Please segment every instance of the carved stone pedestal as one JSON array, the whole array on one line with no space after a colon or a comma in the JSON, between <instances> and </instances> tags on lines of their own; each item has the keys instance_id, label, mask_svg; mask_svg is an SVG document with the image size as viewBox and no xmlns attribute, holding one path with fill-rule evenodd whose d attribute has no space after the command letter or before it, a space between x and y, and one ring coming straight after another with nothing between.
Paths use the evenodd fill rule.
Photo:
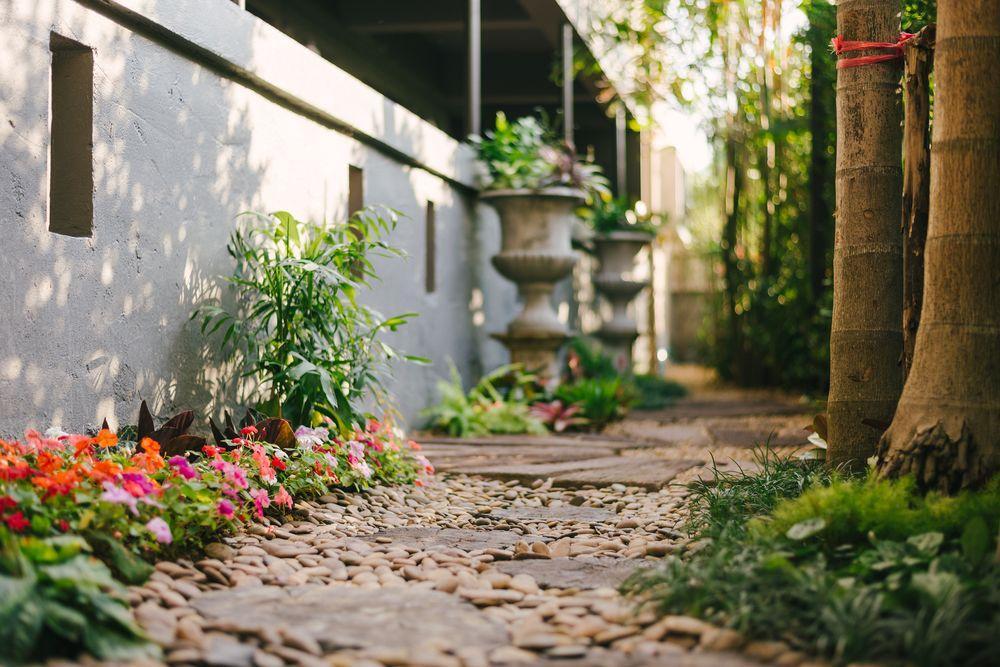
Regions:
<instances>
[{"instance_id":1,"label":"carved stone pedestal","mask_svg":"<svg viewBox=\"0 0 1000 667\"><path fill-rule=\"evenodd\" d=\"M635 257L652 238L649 234L639 232L619 231L595 237L594 242L600 267L599 272L593 279L595 289L607 299L611 306L612 315L595 334L601 341L607 353L611 356L618 371L623 373L632 371L632 348L639 334L635 321L628 313L628 304L649 284L649 280L637 280L633 278Z\"/></svg>"},{"instance_id":2,"label":"carved stone pedestal","mask_svg":"<svg viewBox=\"0 0 1000 667\"><path fill-rule=\"evenodd\" d=\"M539 372L544 382L558 377L557 352L570 335L552 307L551 298L556 283L570 274L578 258L571 246L571 233L576 209L583 201L584 193L576 189L557 187L540 190L500 190L483 193L480 198L497 209L502 227L501 252L492 258L493 264L502 275L516 284L523 308L508 325L506 332L493 335L510 350L511 362L523 364L526 369Z\"/></svg>"}]
</instances>

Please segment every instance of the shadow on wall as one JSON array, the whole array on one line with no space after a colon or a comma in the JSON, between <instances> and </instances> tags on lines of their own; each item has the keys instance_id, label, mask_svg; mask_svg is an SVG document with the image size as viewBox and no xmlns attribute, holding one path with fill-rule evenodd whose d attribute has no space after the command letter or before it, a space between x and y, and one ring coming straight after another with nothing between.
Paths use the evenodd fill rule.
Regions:
<instances>
[{"instance_id":1,"label":"shadow on wall","mask_svg":"<svg viewBox=\"0 0 1000 667\"><path fill-rule=\"evenodd\" d=\"M192 304L220 293L219 269L230 264L224 245L235 213L252 207L268 161L251 159L246 109L234 100L235 84L73 2L7 2L0 27L11 64L0 76L3 129L0 133L0 168L3 172L0 205L5 250L2 256L0 306L8 315L0 326L0 431L11 433L27 425L44 428L53 423L77 429L108 419L131 423L140 397L150 399L156 412L169 413L179 406L211 405L233 370L219 367L196 330L186 322ZM92 236L79 238L48 231L49 69L50 31L94 48L93 164L95 193Z\"/></svg>"}]
</instances>

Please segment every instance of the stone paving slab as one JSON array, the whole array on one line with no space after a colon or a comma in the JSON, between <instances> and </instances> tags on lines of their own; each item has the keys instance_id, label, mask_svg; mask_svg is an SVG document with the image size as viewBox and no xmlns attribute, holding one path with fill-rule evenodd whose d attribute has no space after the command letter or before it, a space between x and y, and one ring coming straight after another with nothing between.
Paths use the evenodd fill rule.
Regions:
<instances>
[{"instance_id":1,"label":"stone paving slab","mask_svg":"<svg viewBox=\"0 0 1000 667\"><path fill-rule=\"evenodd\" d=\"M681 652L653 657L627 657L611 651L602 652L592 651L584 658L548 658L531 664L536 667L760 667L761 663L738 654L730 653L711 653Z\"/></svg>"},{"instance_id":2,"label":"stone paving slab","mask_svg":"<svg viewBox=\"0 0 1000 667\"><path fill-rule=\"evenodd\" d=\"M622 559L587 557L561 558L547 560L520 560L500 562L496 564L495 568L509 575L526 574L532 576L538 584L544 588L574 588L585 590L608 587L616 588L631 574L644 564L633 559Z\"/></svg>"},{"instance_id":3,"label":"stone paving slab","mask_svg":"<svg viewBox=\"0 0 1000 667\"><path fill-rule=\"evenodd\" d=\"M688 419L744 416L809 414L810 410L809 406L797 402L767 398L736 398L713 399L695 398L683 398L675 404L658 410L636 411L632 413L636 418L668 422Z\"/></svg>"},{"instance_id":4,"label":"stone paving slab","mask_svg":"<svg viewBox=\"0 0 1000 667\"><path fill-rule=\"evenodd\" d=\"M496 464L529 464L551 462L575 461L605 457L614 451L606 448L584 447L549 447L509 446L497 447L487 446L423 445L423 451L439 471L460 471L472 466L484 466Z\"/></svg>"},{"instance_id":5,"label":"stone paving slab","mask_svg":"<svg viewBox=\"0 0 1000 667\"><path fill-rule=\"evenodd\" d=\"M616 483L650 489L659 488L668 483L679 473L704 462L696 459L668 460L657 458L625 457L615 456L580 461L536 464L489 466L483 467L471 466L459 468L463 473L489 477L530 482L534 480L552 478L555 486L577 487L589 485L604 486Z\"/></svg>"},{"instance_id":6,"label":"stone paving slab","mask_svg":"<svg viewBox=\"0 0 1000 667\"><path fill-rule=\"evenodd\" d=\"M764 445L768 443L772 446L803 446L807 444L808 433L803 430L801 432L775 431L770 429L756 428L744 428L721 426L709 426L709 430L714 440L721 445L739 446L749 448Z\"/></svg>"},{"instance_id":7,"label":"stone paving slab","mask_svg":"<svg viewBox=\"0 0 1000 667\"><path fill-rule=\"evenodd\" d=\"M522 522L550 522L555 521L596 523L609 522L615 520L617 516L615 512L599 508L585 507L578 507L570 505L555 507L519 507L495 510L489 515L504 519Z\"/></svg>"},{"instance_id":8,"label":"stone paving slab","mask_svg":"<svg viewBox=\"0 0 1000 667\"><path fill-rule=\"evenodd\" d=\"M560 474L554 476L554 485L575 488L591 485L597 487L607 486L615 483L651 490L655 490L666 486L679 474L693 467L703 464L704 460L694 459L668 460L664 459L638 459L630 457L621 459L618 465L597 468L577 470ZM638 465L634 462L638 460Z\"/></svg>"},{"instance_id":9,"label":"stone paving slab","mask_svg":"<svg viewBox=\"0 0 1000 667\"><path fill-rule=\"evenodd\" d=\"M485 616L473 606L454 596L439 592L401 587L366 589L343 585L301 585L290 587L272 586L236 588L206 593L192 601L192 606L206 618L228 621L244 626L260 625L263 629L283 625L310 636L326 650L353 648L408 648L422 645L436 640L487 649L508 643L508 633L503 624Z\"/></svg>"},{"instance_id":10,"label":"stone paving slab","mask_svg":"<svg viewBox=\"0 0 1000 667\"><path fill-rule=\"evenodd\" d=\"M357 538L368 542L377 541L381 538L389 538L392 543L424 550L440 549L453 547L468 551L480 550L489 548L504 549L511 548L524 537L514 532L505 530L480 530L430 527L405 527L385 530L371 535L361 536ZM539 537L537 541L547 541Z\"/></svg>"},{"instance_id":11,"label":"stone paving slab","mask_svg":"<svg viewBox=\"0 0 1000 667\"><path fill-rule=\"evenodd\" d=\"M597 434L572 433L557 435L538 436L526 435L503 435L462 438L432 435L431 434L419 436L415 439L422 444L489 446L496 446L500 447L513 446L576 447L580 446L618 448L629 446L631 440L626 437L620 437Z\"/></svg>"}]
</instances>

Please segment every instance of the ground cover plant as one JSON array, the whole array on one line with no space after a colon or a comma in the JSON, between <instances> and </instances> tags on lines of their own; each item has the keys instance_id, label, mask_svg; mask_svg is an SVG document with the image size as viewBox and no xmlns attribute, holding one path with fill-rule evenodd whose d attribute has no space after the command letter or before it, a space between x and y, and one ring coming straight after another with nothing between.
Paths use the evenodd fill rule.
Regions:
<instances>
[{"instance_id":1,"label":"ground cover plant","mask_svg":"<svg viewBox=\"0 0 1000 667\"><path fill-rule=\"evenodd\" d=\"M202 333L217 336L223 353L237 358L245 375L257 381L258 411L299 424L317 424L324 419L333 419L341 429L363 426L369 417L361 405L366 397L385 398L385 382L391 361L397 357L425 363L423 358L398 353L381 338L382 332L396 330L415 314L407 313L386 317L360 302L357 296L377 279L372 259L404 255L385 240L397 224L397 213L385 208L366 208L341 224L328 225L297 220L288 212L244 214L229 240L228 251L237 263L228 281L237 300L233 306L218 303L201 305L191 316L200 321Z\"/></svg>"},{"instance_id":2,"label":"ground cover plant","mask_svg":"<svg viewBox=\"0 0 1000 667\"><path fill-rule=\"evenodd\" d=\"M374 421L346 432L336 430L332 422L320 428L301 427L294 431L286 420L245 421L236 433L218 433L214 445L197 436L176 433L186 429L191 419L181 414L137 442L120 439L106 427L93 436L49 431L44 434L29 430L21 441L0 441L0 639L8 639L12 659L40 659L55 650L70 655L83 648L102 659L149 651L118 597L118 582L139 583L152 571L144 561L187 554L245 522L263 519L266 512L290 512L296 499L315 497L334 487L361 489L379 483L418 483L433 470L415 443L406 441L398 431Z\"/></svg>"},{"instance_id":3,"label":"ground cover plant","mask_svg":"<svg viewBox=\"0 0 1000 667\"><path fill-rule=\"evenodd\" d=\"M821 464L780 457L763 449L759 455L759 470L733 473L716 470L713 481L693 484L693 514L688 527L699 545L689 556L670 558L663 566L632 576L624 589L663 613L686 613L729 626L753 637L784 640L799 650L828 657L838 664L863 661L913 665L993 665L1000 648L1000 567L996 538L1000 525L1000 479L994 479L986 488L949 497L932 493L921 496L911 479L881 480L874 477L849 477L824 469Z\"/></svg>"},{"instance_id":4,"label":"ground cover plant","mask_svg":"<svg viewBox=\"0 0 1000 667\"><path fill-rule=\"evenodd\" d=\"M429 428L457 437L478 436L492 434L544 434L548 431L537 415L532 412L529 403L537 394L535 375L525 373L518 365L507 365L499 368L485 376L466 393L456 367L451 366L450 379L438 381L439 402L424 412Z\"/></svg>"},{"instance_id":5,"label":"ground cover plant","mask_svg":"<svg viewBox=\"0 0 1000 667\"><path fill-rule=\"evenodd\" d=\"M478 436L492 434L540 434L578 430L598 431L625 417L630 408L659 409L687 393L684 387L674 382L652 375L621 375L615 369L612 360L587 339L575 338L570 343L566 377L554 387L544 387L535 375L515 364L503 366L485 376L467 392L457 371L452 366L450 378L438 382L439 402L423 413L429 429L457 437Z\"/></svg>"}]
</instances>

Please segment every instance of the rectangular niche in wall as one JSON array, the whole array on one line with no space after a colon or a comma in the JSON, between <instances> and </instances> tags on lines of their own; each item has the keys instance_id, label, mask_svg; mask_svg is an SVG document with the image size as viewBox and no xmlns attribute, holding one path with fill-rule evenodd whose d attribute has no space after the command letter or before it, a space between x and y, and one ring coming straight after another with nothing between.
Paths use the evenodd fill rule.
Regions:
<instances>
[{"instance_id":1,"label":"rectangular niche in wall","mask_svg":"<svg viewBox=\"0 0 1000 667\"><path fill-rule=\"evenodd\" d=\"M51 232L77 237L88 237L92 235L94 182L93 177L93 50L85 45L52 32L50 38L51 61L49 182L48 186L48 227Z\"/></svg>"},{"instance_id":2,"label":"rectangular niche in wall","mask_svg":"<svg viewBox=\"0 0 1000 667\"><path fill-rule=\"evenodd\" d=\"M359 211L364 208L364 173L362 168L353 165L349 165L348 200L348 215L352 216Z\"/></svg>"},{"instance_id":3,"label":"rectangular niche in wall","mask_svg":"<svg viewBox=\"0 0 1000 667\"><path fill-rule=\"evenodd\" d=\"M433 293L436 289L436 220L435 205L433 201L428 201L426 205L425 220L425 289L427 293Z\"/></svg>"}]
</instances>

